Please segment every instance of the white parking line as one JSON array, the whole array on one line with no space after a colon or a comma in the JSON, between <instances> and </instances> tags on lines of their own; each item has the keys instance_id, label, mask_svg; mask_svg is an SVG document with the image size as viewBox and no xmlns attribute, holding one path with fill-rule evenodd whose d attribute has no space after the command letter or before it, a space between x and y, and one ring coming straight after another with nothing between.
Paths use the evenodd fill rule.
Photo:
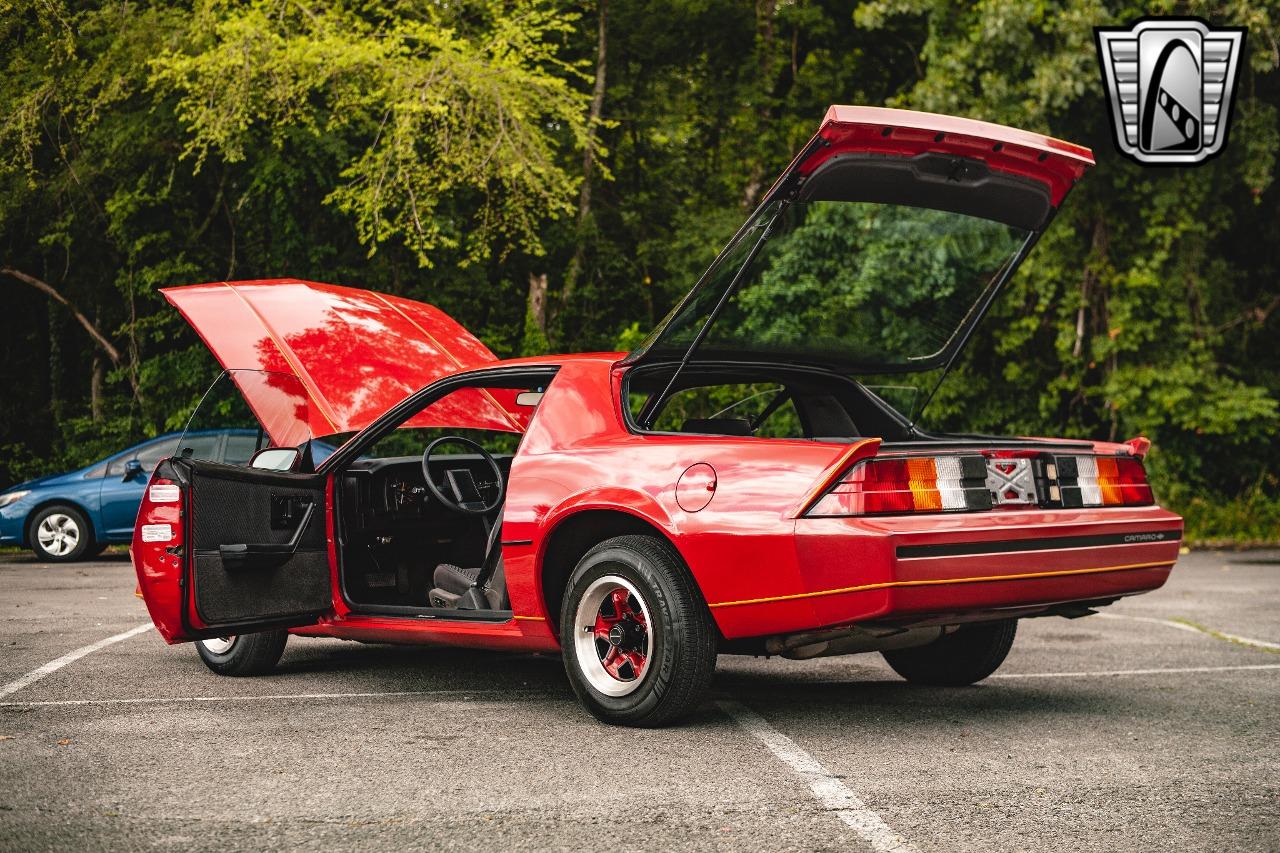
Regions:
<instances>
[{"instance_id":1,"label":"white parking line","mask_svg":"<svg viewBox=\"0 0 1280 853\"><path fill-rule=\"evenodd\" d=\"M0 687L0 697L8 696L20 690L75 661L112 644L128 639L152 628L152 623L148 622L122 633L109 637L87 646L72 651Z\"/></svg>"},{"instance_id":2,"label":"white parking line","mask_svg":"<svg viewBox=\"0 0 1280 853\"><path fill-rule=\"evenodd\" d=\"M39 707L194 703L237 702L259 700L308 700L415 697L460 697L463 702L472 697L500 694L506 696L527 695L519 691L495 690L444 690L326 693L273 694L256 695L220 696L149 697L68 700L14 701L0 702L0 707Z\"/></svg>"},{"instance_id":3,"label":"white parking line","mask_svg":"<svg viewBox=\"0 0 1280 853\"><path fill-rule=\"evenodd\" d=\"M735 701L719 701L716 705L739 725L763 743L775 757L787 765L807 782L815 799L849 826L878 853L918 853L915 847L891 828L851 790L808 753L750 709Z\"/></svg>"},{"instance_id":4,"label":"white parking line","mask_svg":"<svg viewBox=\"0 0 1280 853\"><path fill-rule=\"evenodd\" d=\"M1191 622L1115 613L1097 613L1098 616L1113 619L1120 619L1157 624L1202 635L1223 639L1240 644L1273 651L1280 651L1280 643L1241 636L1204 627Z\"/></svg>"},{"instance_id":5,"label":"white parking line","mask_svg":"<svg viewBox=\"0 0 1280 853\"><path fill-rule=\"evenodd\" d=\"M1224 672L1239 671L1280 670L1280 664L1270 664L1266 665L1249 665L1140 669L1095 671L1074 671L1031 673L1007 673L990 675L990 679L1076 678L1087 677L1107 677Z\"/></svg>"}]
</instances>

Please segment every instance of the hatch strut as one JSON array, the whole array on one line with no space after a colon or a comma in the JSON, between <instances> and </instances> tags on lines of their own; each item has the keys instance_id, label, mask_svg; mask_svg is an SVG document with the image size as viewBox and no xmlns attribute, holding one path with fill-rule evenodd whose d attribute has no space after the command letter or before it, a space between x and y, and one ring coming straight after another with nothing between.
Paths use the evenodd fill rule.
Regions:
<instances>
[{"instance_id":1,"label":"hatch strut","mask_svg":"<svg viewBox=\"0 0 1280 853\"><path fill-rule=\"evenodd\" d=\"M662 404L672 392L679 376L707 335L711 327L739 286L764 243L771 236L775 223L790 204L784 200L780 204L776 212L762 227L762 233L753 245L729 285L724 291L693 339L662 391L648 405L643 425L647 429L652 429Z\"/></svg>"}]
</instances>

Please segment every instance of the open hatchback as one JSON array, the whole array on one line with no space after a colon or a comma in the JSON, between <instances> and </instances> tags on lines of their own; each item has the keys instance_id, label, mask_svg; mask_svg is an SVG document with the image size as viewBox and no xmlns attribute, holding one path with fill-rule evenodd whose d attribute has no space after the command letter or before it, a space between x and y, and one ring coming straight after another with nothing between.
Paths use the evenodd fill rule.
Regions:
<instances>
[{"instance_id":1,"label":"open hatchback","mask_svg":"<svg viewBox=\"0 0 1280 853\"><path fill-rule=\"evenodd\" d=\"M1155 505L1142 463L1149 444L932 434L917 427L916 416L1092 159L1088 150L1042 136L966 119L861 107L835 107L698 283L636 351L499 361L463 327L433 307L398 297L292 280L208 284L165 291L227 369L220 383L244 408L215 389L193 417L193 426L256 426L260 439L239 467L182 452L158 467L139 515L132 554L149 610L167 641L195 640L206 664L225 675L264 672L276 663L288 634L562 653L572 686L590 712L609 722L652 726L684 714L705 695L718 653L776 654L797 658L878 650L908 680L940 684L972 684L1001 664L1020 617L1085 615L1120 598L1160 587L1177 557L1182 520Z\"/></svg>"}]
</instances>

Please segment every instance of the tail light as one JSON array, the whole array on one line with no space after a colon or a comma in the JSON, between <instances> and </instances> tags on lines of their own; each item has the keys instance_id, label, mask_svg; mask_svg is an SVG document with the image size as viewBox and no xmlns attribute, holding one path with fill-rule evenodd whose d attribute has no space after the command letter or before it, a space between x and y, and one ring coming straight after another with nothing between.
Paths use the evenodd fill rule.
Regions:
<instances>
[{"instance_id":1,"label":"tail light","mask_svg":"<svg viewBox=\"0 0 1280 853\"><path fill-rule=\"evenodd\" d=\"M949 456L884 458L865 461L854 466L830 487L827 491L805 514L810 517L860 515L894 513L967 511L986 510L992 507L991 495L986 486L986 460L981 455L954 455Z\"/></svg>"},{"instance_id":2,"label":"tail light","mask_svg":"<svg viewBox=\"0 0 1280 853\"><path fill-rule=\"evenodd\" d=\"M1056 456L1049 472L1050 480L1056 479L1062 507L1132 506L1149 505L1155 501L1142 462L1134 457Z\"/></svg>"}]
</instances>

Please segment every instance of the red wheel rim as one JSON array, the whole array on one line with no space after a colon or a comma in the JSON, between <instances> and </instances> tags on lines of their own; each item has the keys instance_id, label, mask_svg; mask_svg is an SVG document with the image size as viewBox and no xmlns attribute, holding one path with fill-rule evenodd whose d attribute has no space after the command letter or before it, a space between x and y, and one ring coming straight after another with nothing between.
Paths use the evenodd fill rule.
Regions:
<instances>
[{"instance_id":1,"label":"red wheel rim","mask_svg":"<svg viewBox=\"0 0 1280 853\"><path fill-rule=\"evenodd\" d=\"M637 587L620 575L605 575L590 583L579 599L576 609L575 638L572 651L576 658L579 669L593 688L606 696L620 697L635 691L646 677L654 647L651 612Z\"/></svg>"},{"instance_id":2,"label":"red wheel rim","mask_svg":"<svg viewBox=\"0 0 1280 853\"><path fill-rule=\"evenodd\" d=\"M602 667L617 681L632 681L642 677L648 660L646 652L648 627L644 614L627 589L620 587L614 589L605 597L597 611L593 632Z\"/></svg>"}]
</instances>

